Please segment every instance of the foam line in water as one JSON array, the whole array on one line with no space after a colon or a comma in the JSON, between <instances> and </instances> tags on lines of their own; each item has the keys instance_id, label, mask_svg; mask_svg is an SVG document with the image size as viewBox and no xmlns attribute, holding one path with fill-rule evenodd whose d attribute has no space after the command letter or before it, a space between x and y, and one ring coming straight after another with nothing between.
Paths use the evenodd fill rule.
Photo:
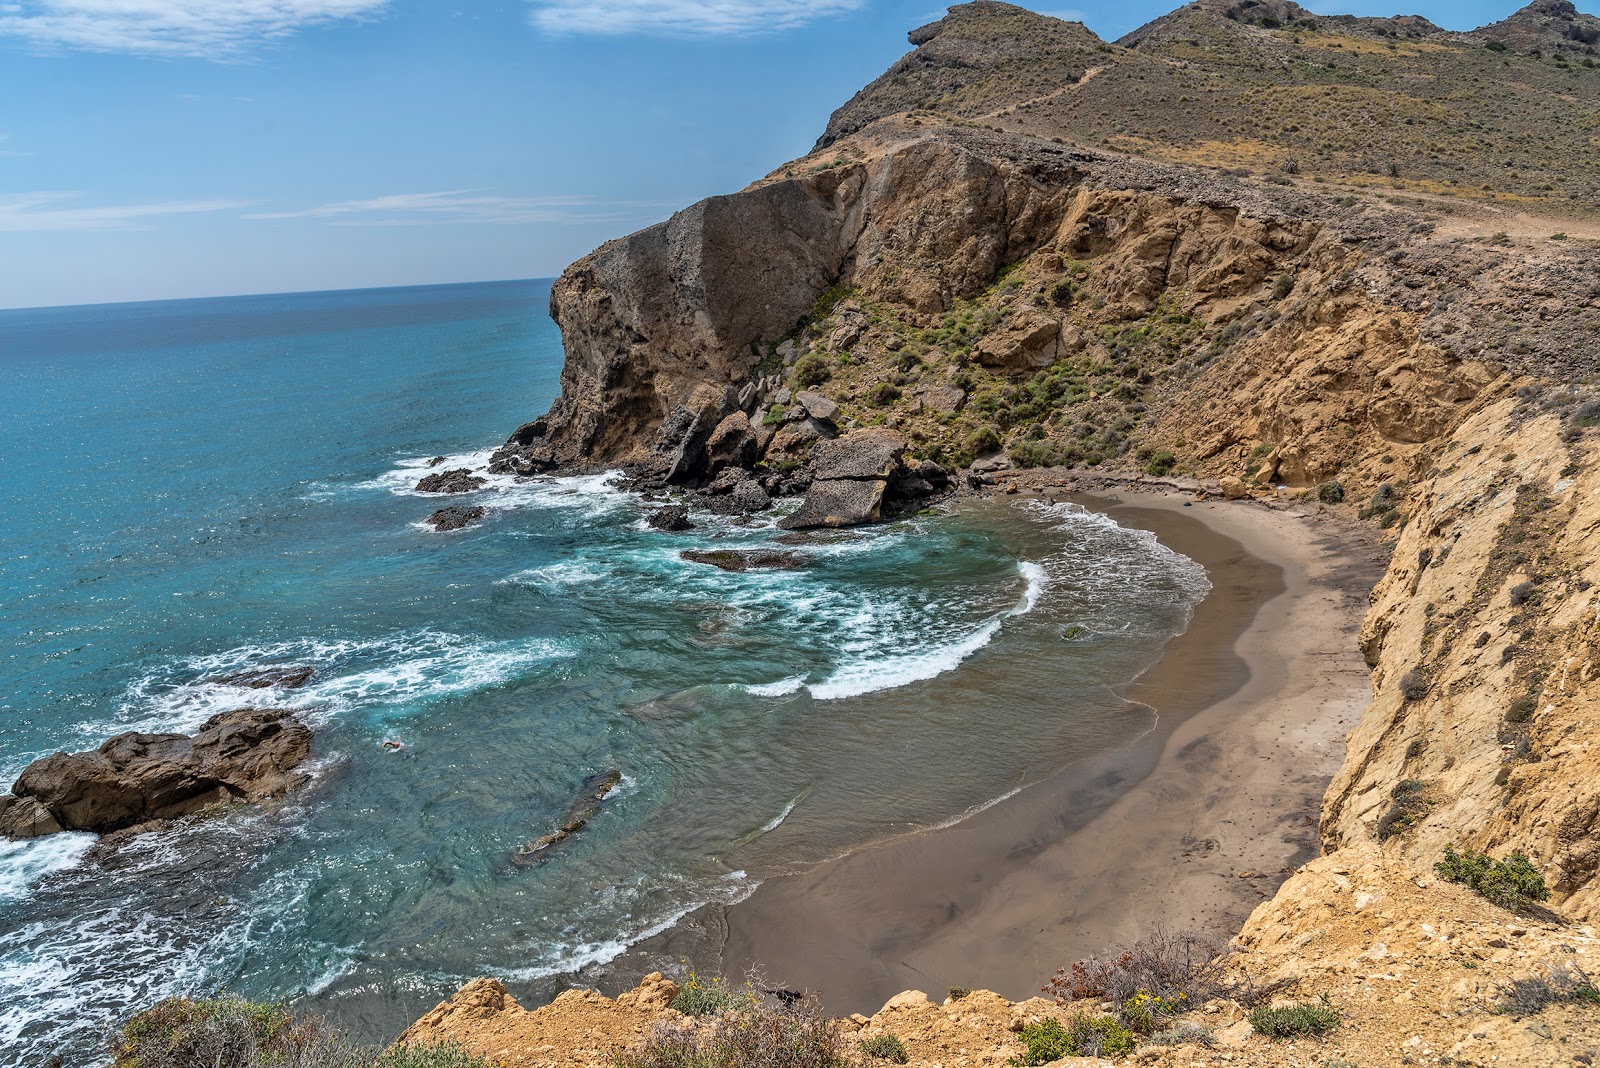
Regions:
<instances>
[{"instance_id":1,"label":"foam line in water","mask_svg":"<svg viewBox=\"0 0 1600 1068\"><path fill-rule=\"evenodd\" d=\"M1043 566L1020 560L1017 567L1025 582L1024 592L1016 606L991 618L965 637L934 648L881 659L857 659L842 666L826 679L807 688L817 700L834 700L860 696L932 679L956 668L969 657L989 644L1007 619L1027 614L1036 607L1048 584L1048 576Z\"/></svg>"},{"instance_id":2,"label":"foam line in water","mask_svg":"<svg viewBox=\"0 0 1600 1068\"><path fill-rule=\"evenodd\" d=\"M98 839L97 834L85 833L60 833L40 838L15 841L0 839L0 902L25 897L39 881L53 874L75 867Z\"/></svg>"},{"instance_id":3,"label":"foam line in water","mask_svg":"<svg viewBox=\"0 0 1600 1068\"><path fill-rule=\"evenodd\" d=\"M668 931L684 918L699 909L713 903L732 904L749 896L760 884L749 879L745 870L732 871L726 876L722 893L689 902L657 921L618 938L589 943L578 943L561 946L556 957L546 963L520 968L489 969L489 973L513 981L527 981L554 976L570 974L591 966L607 964L635 945Z\"/></svg>"},{"instance_id":4,"label":"foam line in water","mask_svg":"<svg viewBox=\"0 0 1600 1068\"><path fill-rule=\"evenodd\" d=\"M780 697L795 693L805 685L807 677L803 675L798 675L763 684L745 684L737 687L754 696L765 697Z\"/></svg>"},{"instance_id":5,"label":"foam line in water","mask_svg":"<svg viewBox=\"0 0 1600 1068\"><path fill-rule=\"evenodd\" d=\"M378 706L391 713L452 695L507 683L541 664L574 656L573 650L554 640L495 641L424 629L371 640L301 639L239 646L221 653L179 658L154 668L128 685L113 725L96 720L78 725L79 732L99 737L109 730L193 731L214 714L242 707L289 708L314 721L324 721L356 709ZM300 689L243 689L210 681L234 671L274 664L304 664L317 669L314 681Z\"/></svg>"}]
</instances>

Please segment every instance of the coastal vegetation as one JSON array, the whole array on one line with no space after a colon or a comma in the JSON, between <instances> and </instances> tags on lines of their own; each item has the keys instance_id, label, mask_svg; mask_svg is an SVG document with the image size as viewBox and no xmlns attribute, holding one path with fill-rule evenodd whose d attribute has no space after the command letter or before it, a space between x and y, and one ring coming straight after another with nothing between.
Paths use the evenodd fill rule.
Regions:
<instances>
[{"instance_id":1,"label":"coastal vegetation","mask_svg":"<svg viewBox=\"0 0 1600 1068\"><path fill-rule=\"evenodd\" d=\"M1443 858L1435 864L1435 870L1444 880L1465 885L1487 900L1508 910L1520 911L1549 898L1549 890L1542 875L1523 852L1515 851L1498 861L1486 853L1472 850L1457 851L1453 843L1445 845Z\"/></svg>"},{"instance_id":2,"label":"coastal vegetation","mask_svg":"<svg viewBox=\"0 0 1600 1068\"><path fill-rule=\"evenodd\" d=\"M734 1011L724 1012L704 1021L694 1020L684 1023L660 1022L653 1026L639 1045L614 1054L613 1068L846 1068L852 1057L838 1023L827 1015L818 999L806 996L774 1006L752 998Z\"/></svg>"},{"instance_id":3,"label":"coastal vegetation","mask_svg":"<svg viewBox=\"0 0 1600 1068\"><path fill-rule=\"evenodd\" d=\"M1341 1014L1324 1002L1299 1002L1257 1007L1250 1012L1249 1021L1256 1032L1275 1039L1282 1039L1325 1035L1335 1030L1341 1022Z\"/></svg>"},{"instance_id":4,"label":"coastal vegetation","mask_svg":"<svg viewBox=\"0 0 1600 1068\"><path fill-rule=\"evenodd\" d=\"M452 1042L403 1045L382 1049L355 1042L313 1016L297 1014L281 1003L254 1002L228 994L206 999L168 998L132 1016L112 1042L113 1068L495 1068L490 1062Z\"/></svg>"}]
</instances>

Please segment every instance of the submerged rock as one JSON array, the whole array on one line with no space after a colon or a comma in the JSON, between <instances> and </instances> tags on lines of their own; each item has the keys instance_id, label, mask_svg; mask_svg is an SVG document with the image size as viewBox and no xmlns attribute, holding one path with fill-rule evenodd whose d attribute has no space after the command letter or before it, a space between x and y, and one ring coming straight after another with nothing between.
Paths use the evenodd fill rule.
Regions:
<instances>
[{"instance_id":1,"label":"submerged rock","mask_svg":"<svg viewBox=\"0 0 1600 1068\"><path fill-rule=\"evenodd\" d=\"M686 561L710 565L731 572L740 572L757 569L800 569L810 563L805 555L794 551L721 549L717 550L686 550L679 554Z\"/></svg>"},{"instance_id":2,"label":"submerged rock","mask_svg":"<svg viewBox=\"0 0 1600 1068\"><path fill-rule=\"evenodd\" d=\"M473 492L488 484L485 478L475 475L468 468L457 468L424 476L414 488L419 492L448 494Z\"/></svg>"},{"instance_id":3,"label":"submerged rock","mask_svg":"<svg viewBox=\"0 0 1600 1068\"><path fill-rule=\"evenodd\" d=\"M527 843L511 853L509 859L515 867L529 867L547 860L554 850L584 828L603 802L621 781L621 771L613 770L606 773L591 775L585 779L579 794L555 829Z\"/></svg>"},{"instance_id":4,"label":"submerged rock","mask_svg":"<svg viewBox=\"0 0 1600 1068\"><path fill-rule=\"evenodd\" d=\"M130 732L114 737L93 751L53 754L32 763L15 782L10 795L0 796L0 832L17 839L68 830L107 832L151 821L174 819L220 802L257 801L283 793L308 779L293 770L311 754L311 732L286 709L243 709L212 716L194 736Z\"/></svg>"},{"instance_id":5,"label":"submerged rock","mask_svg":"<svg viewBox=\"0 0 1600 1068\"><path fill-rule=\"evenodd\" d=\"M431 525L438 531L451 531L464 528L483 518L487 513L486 509L480 506L448 506L429 515L425 521Z\"/></svg>"},{"instance_id":6,"label":"submerged rock","mask_svg":"<svg viewBox=\"0 0 1600 1068\"><path fill-rule=\"evenodd\" d=\"M284 665L244 670L208 680L211 684L254 689L273 688L294 689L305 685L315 676L315 669L309 666L297 665Z\"/></svg>"}]
</instances>

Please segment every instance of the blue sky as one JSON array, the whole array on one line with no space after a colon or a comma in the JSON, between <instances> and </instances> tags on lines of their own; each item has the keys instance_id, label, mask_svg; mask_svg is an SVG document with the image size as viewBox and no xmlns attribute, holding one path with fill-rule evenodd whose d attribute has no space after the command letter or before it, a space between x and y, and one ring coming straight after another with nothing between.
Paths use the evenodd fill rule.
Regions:
<instances>
[{"instance_id":1,"label":"blue sky","mask_svg":"<svg viewBox=\"0 0 1600 1068\"><path fill-rule=\"evenodd\" d=\"M514 0L455 7L407 0L0 0L0 308L551 275L603 240L646 226L699 197L733 190L808 149L833 109L907 50L905 31L943 14L927 0ZM1037 8L1084 22L1111 39L1171 8L1172 2L1127 1ZM1404 5L1453 29L1503 18L1514 4L1428 1ZM1308 4L1319 10L1391 15L1396 3Z\"/></svg>"}]
</instances>

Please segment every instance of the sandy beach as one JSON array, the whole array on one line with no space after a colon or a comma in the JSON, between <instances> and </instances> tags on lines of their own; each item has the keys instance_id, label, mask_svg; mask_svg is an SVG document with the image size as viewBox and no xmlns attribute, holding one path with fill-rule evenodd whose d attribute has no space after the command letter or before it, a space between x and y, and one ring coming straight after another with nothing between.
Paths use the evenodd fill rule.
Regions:
<instances>
[{"instance_id":1,"label":"sandy beach","mask_svg":"<svg viewBox=\"0 0 1600 1068\"><path fill-rule=\"evenodd\" d=\"M1257 904L1317 850L1317 816L1323 792L1342 755L1343 739L1368 700L1368 670L1357 650L1358 627L1385 554L1369 535L1339 523L1312 506L1271 507L1243 502L1187 502L1185 495L1131 489L1088 498L1045 486L1036 492L1106 512L1124 525L1147 529L1206 568L1214 589L1196 609L1188 630L1170 642L1156 665L1120 692L1158 711L1158 727L1129 749L1085 760L956 825L876 842L802 874L772 878L726 913L723 971L734 977L758 962L770 983L820 992L831 1012L872 1012L897 991L916 988L940 997L949 986L984 987L1012 998L1030 997L1063 962L1137 937L1156 923L1231 935Z\"/></svg>"}]
</instances>

